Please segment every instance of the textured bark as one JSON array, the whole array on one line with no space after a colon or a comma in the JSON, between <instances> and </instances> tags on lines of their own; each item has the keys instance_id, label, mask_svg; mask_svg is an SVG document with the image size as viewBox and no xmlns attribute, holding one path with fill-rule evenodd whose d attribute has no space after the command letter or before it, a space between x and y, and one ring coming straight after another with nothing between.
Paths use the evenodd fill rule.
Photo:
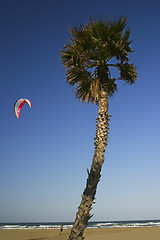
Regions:
<instances>
[{"instance_id":1,"label":"textured bark","mask_svg":"<svg viewBox=\"0 0 160 240\"><path fill-rule=\"evenodd\" d=\"M92 204L94 203L96 191L98 183L100 180L101 174L100 174L102 166L104 162L104 153L107 145L108 139L109 122L108 107L108 96L106 92L102 90L101 90L99 98L98 107L98 115L96 128L95 149L93 160L91 167L90 172L87 170L88 174L88 178L87 180L86 187L83 193L81 202L77 212L75 221L69 237L68 240L82 240L84 239L83 234L89 220L92 216L89 211L92 209Z\"/></svg>"}]
</instances>

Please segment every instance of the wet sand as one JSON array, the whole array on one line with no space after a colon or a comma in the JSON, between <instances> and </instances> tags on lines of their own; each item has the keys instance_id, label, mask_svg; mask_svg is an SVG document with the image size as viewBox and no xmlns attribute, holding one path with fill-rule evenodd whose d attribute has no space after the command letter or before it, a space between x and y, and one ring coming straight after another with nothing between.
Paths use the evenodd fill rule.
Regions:
<instances>
[{"instance_id":1,"label":"wet sand","mask_svg":"<svg viewBox=\"0 0 160 240\"><path fill-rule=\"evenodd\" d=\"M121 228L99 229L86 229L84 234L85 238L85 240L135 240L159 240L160 238L160 227L145 227L143 228ZM60 230L50 230L52 229L46 230L47 229L43 230L0 230L0 239L3 240L67 240L68 236L69 236L70 230L65 230L65 228L60 236Z\"/></svg>"}]
</instances>

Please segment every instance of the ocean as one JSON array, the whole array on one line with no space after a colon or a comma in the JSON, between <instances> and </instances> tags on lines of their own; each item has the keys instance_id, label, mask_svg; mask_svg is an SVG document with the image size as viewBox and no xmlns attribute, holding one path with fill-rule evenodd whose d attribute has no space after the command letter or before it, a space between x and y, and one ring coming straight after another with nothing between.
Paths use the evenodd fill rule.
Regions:
<instances>
[{"instance_id":1,"label":"ocean","mask_svg":"<svg viewBox=\"0 0 160 240\"><path fill-rule=\"evenodd\" d=\"M138 220L136 221L105 221L89 222L87 228L113 228L132 227L151 227L160 226L160 220ZM71 222L34 222L32 223L0 223L0 230L9 229L59 229L62 224L64 228L65 229L71 229L73 223Z\"/></svg>"}]
</instances>

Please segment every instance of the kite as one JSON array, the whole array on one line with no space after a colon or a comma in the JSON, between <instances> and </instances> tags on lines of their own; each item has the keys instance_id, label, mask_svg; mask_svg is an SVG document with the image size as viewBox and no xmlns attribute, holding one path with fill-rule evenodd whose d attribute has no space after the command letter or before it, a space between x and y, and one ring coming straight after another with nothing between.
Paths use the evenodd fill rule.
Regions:
<instances>
[{"instance_id":1,"label":"kite","mask_svg":"<svg viewBox=\"0 0 160 240\"><path fill-rule=\"evenodd\" d=\"M18 119L19 117L19 116L21 109L26 102L31 108L32 106L31 101L27 99L23 99L21 98L19 99L15 102L14 109L15 114Z\"/></svg>"}]
</instances>

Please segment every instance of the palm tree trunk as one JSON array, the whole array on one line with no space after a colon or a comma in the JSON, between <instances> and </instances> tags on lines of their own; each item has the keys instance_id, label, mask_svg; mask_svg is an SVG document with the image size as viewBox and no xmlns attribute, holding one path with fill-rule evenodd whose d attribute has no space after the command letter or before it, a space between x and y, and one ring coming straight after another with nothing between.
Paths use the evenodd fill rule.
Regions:
<instances>
[{"instance_id":1,"label":"palm tree trunk","mask_svg":"<svg viewBox=\"0 0 160 240\"><path fill-rule=\"evenodd\" d=\"M92 216L89 211L92 209L92 204L94 203L96 191L98 183L100 180L101 174L100 174L102 166L104 162L104 153L107 145L108 139L109 122L108 107L108 96L106 92L102 90L101 89L100 93L98 105L98 115L96 128L95 149L93 160L91 167L90 172L87 170L88 174L88 178L87 180L86 187L83 193L81 202L77 212L75 221L69 237L68 240L84 240L83 233L87 225L89 220Z\"/></svg>"}]
</instances>

